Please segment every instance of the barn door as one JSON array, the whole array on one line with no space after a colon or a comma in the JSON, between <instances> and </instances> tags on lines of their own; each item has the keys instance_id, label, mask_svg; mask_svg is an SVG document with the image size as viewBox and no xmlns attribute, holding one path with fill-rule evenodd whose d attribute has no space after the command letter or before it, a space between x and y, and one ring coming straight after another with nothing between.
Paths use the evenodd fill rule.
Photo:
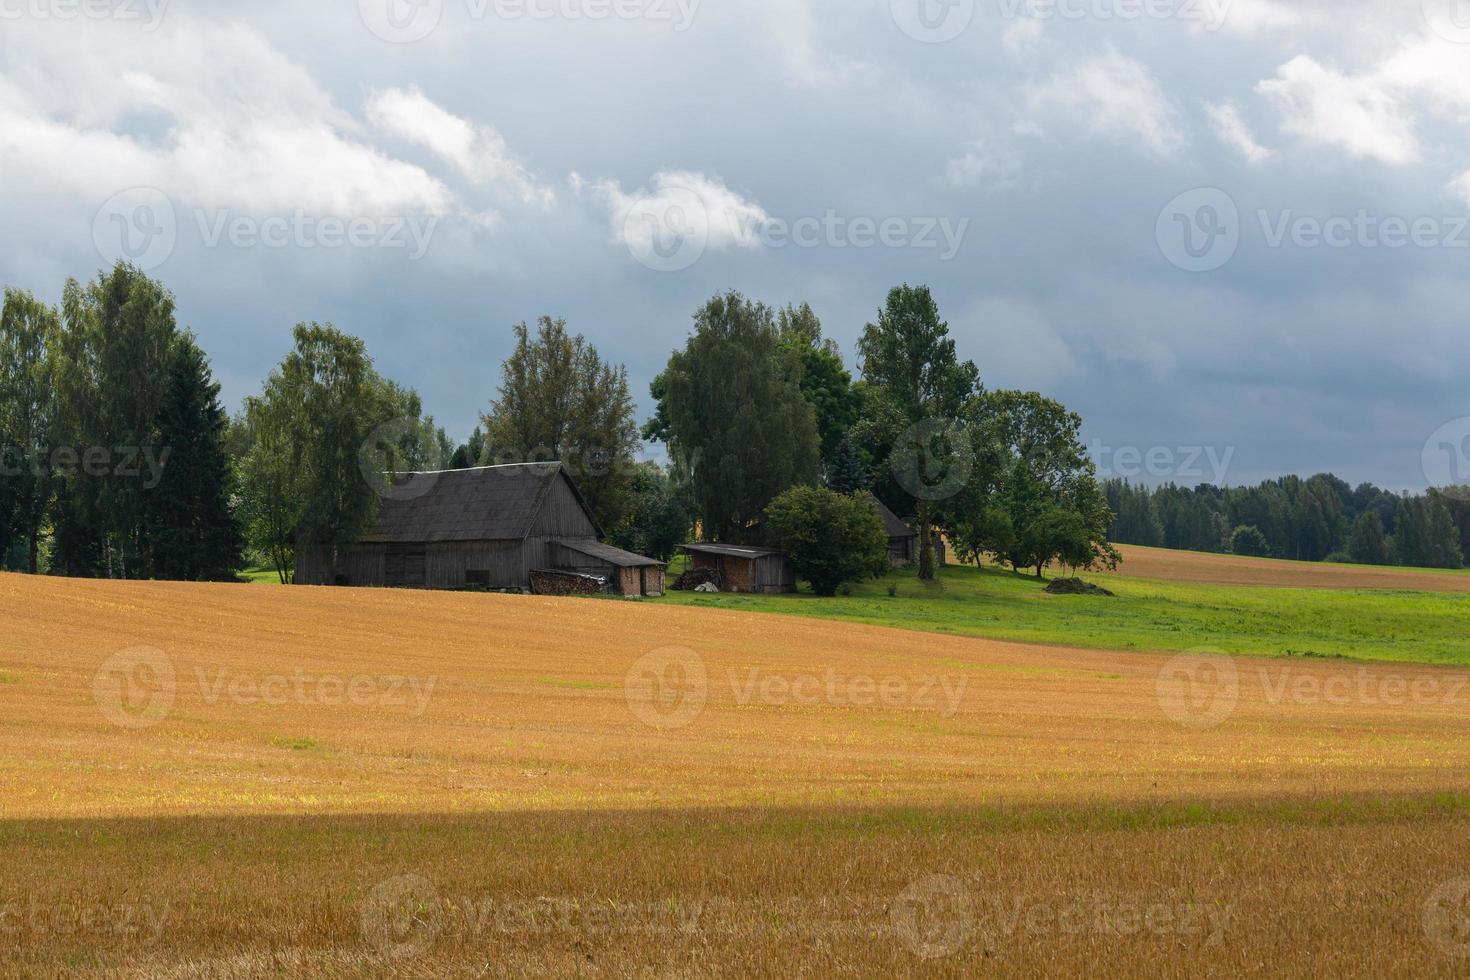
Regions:
<instances>
[{"instance_id":1,"label":"barn door","mask_svg":"<svg viewBox=\"0 0 1470 980\"><path fill-rule=\"evenodd\" d=\"M426 552L423 545L395 543L387 545L385 560L385 586L392 588L423 588L426 583Z\"/></svg>"}]
</instances>

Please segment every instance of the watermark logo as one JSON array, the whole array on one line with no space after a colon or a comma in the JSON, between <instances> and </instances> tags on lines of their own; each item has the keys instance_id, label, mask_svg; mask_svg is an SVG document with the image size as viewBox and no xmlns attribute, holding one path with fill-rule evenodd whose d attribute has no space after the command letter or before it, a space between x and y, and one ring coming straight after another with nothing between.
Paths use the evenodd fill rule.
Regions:
<instances>
[{"instance_id":1,"label":"watermark logo","mask_svg":"<svg viewBox=\"0 0 1470 980\"><path fill-rule=\"evenodd\" d=\"M1095 438L1089 446L1089 454L1096 465L1099 477L1132 479L1146 476L1158 479L1193 480L1209 480L1216 486L1226 486L1230 466L1236 453L1236 447L1194 446L1156 446L1145 448L1134 446L1113 447Z\"/></svg>"},{"instance_id":2,"label":"watermark logo","mask_svg":"<svg viewBox=\"0 0 1470 980\"><path fill-rule=\"evenodd\" d=\"M960 36L972 24L976 11L976 0L890 0L891 15L895 23L906 35L920 42L935 44L948 42Z\"/></svg>"},{"instance_id":3,"label":"watermark logo","mask_svg":"<svg viewBox=\"0 0 1470 980\"><path fill-rule=\"evenodd\" d=\"M669 186L661 189L657 194L643 197L634 202L624 219L623 238L634 257L639 263L656 272L678 272L688 269L700 260L708 247L710 234L708 211L701 197L687 187Z\"/></svg>"},{"instance_id":4,"label":"watermark logo","mask_svg":"<svg viewBox=\"0 0 1470 980\"><path fill-rule=\"evenodd\" d=\"M1422 453L1423 472L1430 486L1438 488L1448 496L1460 500L1470 499L1470 415L1449 421L1436 430L1425 443Z\"/></svg>"},{"instance_id":5,"label":"watermark logo","mask_svg":"<svg viewBox=\"0 0 1470 980\"><path fill-rule=\"evenodd\" d=\"M92 688L94 700L104 718L111 723L127 729L139 730L156 726L164 720L172 710L177 692L177 680L173 662L162 650L152 647L137 647L115 653L104 661L94 676Z\"/></svg>"},{"instance_id":6,"label":"watermark logo","mask_svg":"<svg viewBox=\"0 0 1470 980\"><path fill-rule=\"evenodd\" d=\"M96 21L141 22L144 32L154 32L162 22L170 0L0 0L0 22L26 19L67 22L82 20Z\"/></svg>"},{"instance_id":7,"label":"watermark logo","mask_svg":"<svg viewBox=\"0 0 1470 980\"><path fill-rule=\"evenodd\" d=\"M1025 18L1040 21L1056 20L1071 21L1087 20L1129 22L1144 20L1175 20L1200 23L1207 32L1217 32L1226 22L1233 0L998 0L1001 17L1007 20Z\"/></svg>"},{"instance_id":8,"label":"watermark logo","mask_svg":"<svg viewBox=\"0 0 1470 980\"><path fill-rule=\"evenodd\" d=\"M435 30L442 19L444 0L358 0L359 12L363 22L372 33L386 42L396 44L408 44L423 40Z\"/></svg>"},{"instance_id":9,"label":"watermark logo","mask_svg":"<svg viewBox=\"0 0 1470 980\"><path fill-rule=\"evenodd\" d=\"M1443 883L1428 897L1423 910L1423 925L1425 933L1430 942L1446 955L1459 959L1470 957L1470 878L1462 877Z\"/></svg>"},{"instance_id":10,"label":"watermark logo","mask_svg":"<svg viewBox=\"0 0 1470 980\"><path fill-rule=\"evenodd\" d=\"M359 470L366 482L382 499L398 501L416 500L434 489L442 474L438 472L408 472L406 468L416 449L415 443L424 436L423 424L417 419L402 417L382 424L373 430L359 448L358 457Z\"/></svg>"},{"instance_id":11,"label":"watermark logo","mask_svg":"<svg viewBox=\"0 0 1470 980\"><path fill-rule=\"evenodd\" d=\"M975 931L977 915L973 899L963 882L950 875L932 875L911 884L897 899L891 909L891 921L895 934L908 950L922 959L937 959L954 955L963 949Z\"/></svg>"},{"instance_id":12,"label":"watermark logo","mask_svg":"<svg viewBox=\"0 0 1470 980\"><path fill-rule=\"evenodd\" d=\"M238 249L252 248L317 250L362 249L401 250L406 252L408 261L419 261L427 254L439 222L439 217L410 215L371 217L362 215L346 218L333 215L313 216L298 208L290 214L261 217L234 214L227 209L214 211L196 209L194 216L203 247L213 249L225 244Z\"/></svg>"},{"instance_id":13,"label":"watermark logo","mask_svg":"<svg viewBox=\"0 0 1470 980\"><path fill-rule=\"evenodd\" d=\"M1421 7L1425 19L1432 31L1443 39L1459 44L1470 44L1470 0L1422 0Z\"/></svg>"},{"instance_id":14,"label":"watermark logo","mask_svg":"<svg viewBox=\"0 0 1470 980\"><path fill-rule=\"evenodd\" d=\"M122 191L109 198L95 214L93 224L93 241L100 256L107 262L126 260L146 272L160 267L173 253L177 242L178 227L174 206L166 194L153 187L138 187Z\"/></svg>"},{"instance_id":15,"label":"watermark logo","mask_svg":"<svg viewBox=\"0 0 1470 980\"><path fill-rule=\"evenodd\" d=\"M630 710L643 723L661 732L682 729L693 723L705 709L709 695L709 681L705 662L695 651L682 647L665 647L643 655L629 670L625 679L625 695Z\"/></svg>"},{"instance_id":16,"label":"watermark logo","mask_svg":"<svg viewBox=\"0 0 1470 980\"><path fill-rule=\"evenodd\" d=\"M968 484L973 471L973 460L969 450L968 435L963 428L951 422L937 419L927 419L902 433L895 444L890 457L890 469L895 480L916 499L940 501L952 498Z\"/></svg>"},{"instance_id":17,"label":"watermark logo","mask_svg":"<svg viewBox=\"0 0 1470 980\"><path fill-rule=\"evenodd\" d=\"M1185 192L1172 200L1159 214L1156 225L1156 241L1163 256L1176 267L1187 272L1201 273L1217 270L1229 263L1238 250L1241 239L1241 220L1236 202L1225 192L1216 188L1200 188Z\"/></svg>"},{"instance_id":18,"label":"watermark logo","mask_svg":"<svg viewBox=\"0 0 1470 980\"><path fill-rule=\"evenodd\" d=\"M1163 712L1171 720L1184 727L1201 730L1217 727L1230 718L1238 705L1240 693L1240 674L1233 658L1213 651L1194 651L1171 658L1160 671L1156 679L1156 698Z\"/></svg>"},{"instance_id":19,"label":"watermark logo","mask_svg":"<svg viewBox=\"0 0 1470 980\"><path fill-rule=\"evenodd\" d=\"M380 953L392 959L410 958L421 955L431 948L442 928L439 896L434 884L422 876L411 874L386 880L374 888L360 907L359 925L362 939Z\"/></svg>"}]
</instances>

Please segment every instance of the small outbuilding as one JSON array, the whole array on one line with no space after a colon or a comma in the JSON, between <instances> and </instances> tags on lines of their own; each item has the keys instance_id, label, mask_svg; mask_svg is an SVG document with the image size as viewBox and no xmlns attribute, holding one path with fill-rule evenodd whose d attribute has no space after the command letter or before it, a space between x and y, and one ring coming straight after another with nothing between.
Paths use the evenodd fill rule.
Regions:
<instances>
[{"instance_id":1,"label":"small outbuilding","mask_svg":"<svg viewBox=\"0 0 1470 980\"><path fill-rule=\"evenodd\" d=\"M920 556L920 545L918 532L902 520L873 494L869 493L866 497L882 522L888 538L888 555L890 563L896 567L905 566L917 563ZM933 537L933 546L935 550L935 561L939 564L945 564L944 540L936 533Z\"/></svg>"},{"instance_id":2,"label":"small outbuilding","mask_svg":"<svg viewBox=\"0 0 1470 980\"><path fill-rule=\"evenodd\" d=\"M602 544L602 531L566 469L557 461L417 474L400 474L380 504L374 525L359 543L346 548L298 547L295 569L296 584L459 590L534 591L538 581L551 593L606 591L624 595L661 595L664 590L664 563Z\"/></svg>"},{"instance_id":3,"label":"small outbuilding","mask_svg":"<svg viewBox=\"0 0 1470 980\"><path fill-rule=\"evenodd\" d=\"M796 571L785 553L771 549L721 544L689 544L680 547L690 556L691 570L713 570L716 584L722 591L744 593L791 593L797 590Z\"/></svg>"}]
</instances>

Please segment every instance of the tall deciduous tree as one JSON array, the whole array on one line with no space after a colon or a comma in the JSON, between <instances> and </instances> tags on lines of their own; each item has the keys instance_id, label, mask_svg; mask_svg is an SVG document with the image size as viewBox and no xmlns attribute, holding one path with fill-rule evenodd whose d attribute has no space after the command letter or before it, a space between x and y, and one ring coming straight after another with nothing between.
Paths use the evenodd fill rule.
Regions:
<instances>
[{"instance_id":1,"label":"tall deciduous tree","mask_svg":"<svg viewBox=\"0 0 1470 980\"><path fill-rule=\"evenodd\" d=\"M6 288L0 319L0 568L14 540L23 544L27 571L38 572L40 536L55 491L50 457L55 423L54 350L60 339L60 321L56 311L35 299L30 293Z\"/></svg>"},{"instance_id":2,"label":"tall deciduous tree","mask_svg":"<svg viewBox=\"0 0 1470 980\"><path fill-rule=\"evenodd\" d=\"M565 320L541 317L533 338L526 323L515 325L516 347L504 364L498 395L485 418L485 452L492 462L559 460L567 466L603 527L614 526L625 511L639 437L625 367L604 362L598 352L582 335L570 336Z\"/></svg>"},{"instance_id":3,"label":"tall deciduous tree","mask_svg":"<svg viewBox=\"0 0 1470 980\"><path fill-rule=\"evenodd\" d=\"M173 297L164 287L130 264L121 263L85 287L71 279L64 287L62 305L63 328L57 350L55 379L60 450L67 453L58 519L58 548L66 574L126 577L138 573L137 563L147 549L145 514L146 497L156 486L158 467L168 465L156 443L156 423L167 391L169 354L177 334Z\"/></svg>"},{"instance_id":4,"label":"tall deciduous tree","mask_svg":"<svg viewBox=\"0 0 1470 980\"><path fill-rule=\"evenodd\" d=\"M781 348L794 355L801 368L799 387L815 412L824 469L830 470L839 445L860 416L863 401L834 341L823 338L821 324L809 304L799 307L789 306L778 312L778 330Z\"/></svg>"},{"instance_id":5,"label":"tall deciduous tree","mask_svg":"<svg viewBox=\"0 0 1470 980\"><path fill-rule=\"evenodd\" d=\"M801 366L795 355L781 348L774 316L769 308L733 292L712 299L695 315L695 329L682 351L676 351L652 389L661 406L657 422L673 456L688 471L695 512L709 541L750 541L767 505L781 492L795 485L816 483L820 470L820 444L815 411L800 389Z\"/></svg>"},{"instance_id":6,"label":"tall deciduous tree","mask_svg":"<svg viewBox=\"0 0 1470 980\"><path fill-rule=\"evenodd\" d=\"M905 285L892 289L875 323L868 323L858 344L863 377L878 398L889 403L909 426L895 451L905 453L905 459L942 468L951 464L954 447L948 443L964 406L979 386L979 373L972 361L958 361L954 342L928 288ZM934 579L935 573L932 527L936 488L952 495L951 481L929 472L915 472L905 487L914 498L920 541L920 579Z\"/></svg>"},{"instance_id":7,"label":"tall deciduous tree","mask_svg":"<svg viewBox=\"0 0 1470 980\"><path fill-rule=\"evenodd\" d=\"M245 428L249 448L242 464L244 510L253 546L271 556L283 581L288 578L292 549L300 546L328 548L335 564L343 548L359 540L376 515L377 504L389 481L384 473L420 469L424 431L417 394L397 387L378 375L362 341L329 325L299 324L293 331L294 347L266 381L260 396L247 401Z\"/></svg>"}]
</instances>

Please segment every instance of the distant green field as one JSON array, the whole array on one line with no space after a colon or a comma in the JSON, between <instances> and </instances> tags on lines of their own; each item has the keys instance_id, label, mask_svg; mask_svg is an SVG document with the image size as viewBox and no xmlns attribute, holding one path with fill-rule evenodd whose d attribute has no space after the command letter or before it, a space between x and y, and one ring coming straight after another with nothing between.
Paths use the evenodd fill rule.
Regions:
<instances>
[{"instance_id":1,"label":"distant green field","mask_svg":"<svg viewBox=\"0 0 1470 980\"><path fill-rule=\"evenodd\" d=\"M256 584L263 584L280 585L280 580L277 572L273 566L257 566L247 568L237 573L238 578L244 581Z\"/></svg>"},{"instance_id":2,"label":"distant green field","mask_svg":"<svg viewBox=\"0 0 1470 980\"><path fill-rule=\"evenodd\" d=\"M1470 594L1265 588L1166 582L1109 576L1105 584L1118 595L1114 598L1051 596L1042 591L1046 582L1000 570L950 566L943 569L939 584L920 583L913 569L852 587L852 595L823 599L810 594L757 596L726 594L671 593L659 602L681 605L768 612L848 621L942 633L1104 649L1174 651L1205 649L1249 655L1331 657L1447 664L1470 664ZM896 584L897 596L887 593Z\"/></svg>"}]
</instances>

